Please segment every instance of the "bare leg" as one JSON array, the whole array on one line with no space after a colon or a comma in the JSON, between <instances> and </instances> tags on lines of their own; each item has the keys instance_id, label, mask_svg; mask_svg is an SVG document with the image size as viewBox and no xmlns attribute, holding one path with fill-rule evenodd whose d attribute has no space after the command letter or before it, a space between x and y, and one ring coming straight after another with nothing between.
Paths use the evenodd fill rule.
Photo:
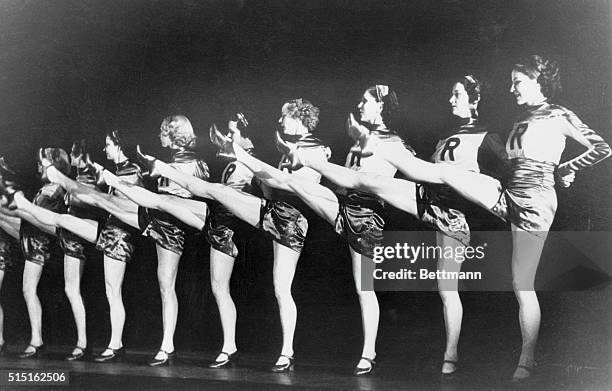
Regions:
<instances>
[{"instance_id":1,"label":"bare leg","mask_svg":"<svg viewBox=\"0 0 612 391\"><path fill-rule=\"evenodd\" d=\"M31 328L31 334L30 345L35 346L40 346L43 344L42 333L42 310L40 301L37 294L37 289L42 273L42 265L37 264L26 260L24 267L23 278L23 293L29 316ZM33 347L29 346L25 349L25 353L34 351Z\"/></svg>"},{"instance_id":2,"label":"bare leg","mask_svg":"<svg viewBox=\"0 0 612 391\"><path fill-rule=\"evenodd\" d=\"M293 349L293 342L297 319L297 309L291 293L291 288L300 254L286 246L275 241L273 242L274 256L273 278L275 294L279 308L281 324L283 335L283 346L281 352L282 355L292 357L294 352ZM285 357L278 357L277 365L287 364L289 360Z\"/></svg>"},{"instance_id":3,"label":"bare leg","mask_svg":"<svg viewBox=\"0 0 612 391\"><path fill-rule=\"evenodd\" d=\"M513 245L512 262L513 283L514 289L519 305L519 320L523 342L518 364L532 368L535 363L535 351L541 319L541 315L539 303L534 287L535 277L545 239L531 234L518 228L512 224ZM531 375L528 371L522 368L517 368L513 376L516 381Z\"/></svg>"},{"instance_id":4,"label":"bare leg","mask_svg":"<svg viewBox=\"0 0 612 391\"><path fill-rule=\"evenodd\" d=\"M384 158L388 161L411 180L417 182L427 182L437 184L445 184L450 186L462 196L489 211L497 202L499 198L501 190L501 184L497 179L478 173L462 170L452 167L438 165L433 163L426 162L413 156L410 152L404 151L404 152L384 154Z\"/></svg>"},{"instance_id":5,"label":"bare leg","mask_svg":"<svg viewBox=\"0 0 612 391\"><path fill-rule=\"evenodd\" d=\"M66 176L54 167L51 166L47 168L47 175L52 182L60 184L65 189L73 196L82 202L105 210L133 228L138 228L138 206L133 201L112 195L103 193L93 188L84 185Z\"/></svg>"},{"instance_id":6,"label":"bare leg","mask_svg":"<svg viewBox=\"0 0 612 391\"><path fill-rule=\"evenodd\" d=\"M104 258L104 273L105 277L106 293L109 304L111 329L111 336L108 348L117 349L123 347L122 336L125 320L125 311L122 299L122 287L125 271L126 263L118 260L113 259L105 255ZM101 355L111 355L113 352L107 349Z\"/></svg>"},{"instance_id":7,"label":"bare leg","mask_svg":"<svg viewBox=\"0 0 612 391\"><path fill-rule=\"evenodd\" d=\"M438 280L438 286L439 294L442 300L446 335L446 347L444 355L444 360L458 362L458 355L457 348L460 335L463 312L462 304L458 292L458 280L454 279L446 279L444 280ZM437 269L449 272L459 272L462 264L453 258L444 258L444 251L442 256L438 261ZM459 247L464 247L462 243L440 232L436 232L437 243L442 249L451 247L455 249ZM456 365L448 362L444 362L441 371L446 374L453 373L456 369Z\"/></svg>"},{"instance_id":8,"label":"bare leg","mask_svg":"<svg viewBox=\"0 0 612 391\"><path fill-rule=\"evenodd\" d=\"M83 348L87 348L86 321L86 314L82 296L81 295L80 284L83 271L84 261L80 259L66 255L64 257L64 268L65 292L70 302L74 317L77 331L77 341L76 346ZM78 353L78 349L74 349L73 354Z\"/></svg>"},{"instance_id":9,"label":"bare leg","mask_svg":"<svg viewBox=\"0 0 612 391\"><path fill-rule=\"evenodd\" d=\"M376 349L375 349L379 320L379 306L375 291L362 291L361 287L362 275L371 276L375 266L374 262L363 255L356 252L351 248L350 249L353 271L353 275L361 309L362 323L364 337L362 357L373 359L376 357ZM357 366L361 368L367 368L372 364L362 359ZM361 270L365 268L369 270Z\"/></svg>"},{"instance_id":10,"label":"bare leg","mask_svg":"<svg viewBox=\"0 0 612 391\"><path fill-rule=\"evenodd\" d=\"M291 189L286 185L287 179L290 175L254 157L248 153L234 142L234 148L237 160L243 164L255 174L259 178L269 186L272 187L287 191L291 191Z\"/></svg>"},{"instance_id":11,"label":"bare leg","mask_svg":"<svg viewBox=\"0 0 612 391\"><path fill-rule=\"evenodd\" d=\"M162 302L163 337L160 349L170 353L174 351L174 346L173 339L177 321L178 313L178 302L175 289L175 285L180 257L181 256L156 244L158 260L158 268L157 272ZM164 354L160 352L156 355L156 359L164 359Z\"/></svg>"},{"instance_id":12,"label":"bare leg","mask_svg":"<svg viewBox=\"0 0 612 391\"><path fill-rule=\"evenodd\" d=\"M222 351L228 354L232 354L237 350L235 337L237 316L236 312L236 308L230 293L230 280L235 260L236 259L211 247L210 252L210 274L212 291L218 306L221 323L223 331L223 344ZM227 359L222 352L217 359L218 362Z\"/></svg>"},{"instance_id":13,"label":"bare leg","mask_svg":"<svg viewBox=\"0 0 612 391\"><path fill-rule=\"evenodd\" d=\"M122 181L116 176L108 171L104 171L103 176L107 183L122 193L135 203L143 207L161 210L173 215L185 223L199 230L202 229L205 223L205 216L203 220L200 216L193 214L190 209L183 207L178 201L181 197L164 196L152 192L142 187L138 186ZM198 203L204 206L204 217L206 212L206 203ZM177 202L172 201L177 198Z\"/></svg>"},{"instance_id":14,"label":"bare leg","mask_svg":"<svg viewBox=\"0 0 612 391\"><path fill-rule=\"evenodd\" d=\"M96 221L88 219L83 219L67 214L59 214L33 204L28 200L24 198L18 203L20 209L26 212L32 216L41 224L53 227L58 227L66 229L78 235L91 243L95 242L97 238L97 230L98 224ZM16 195L16 201L18 196Z\"/></svg>"}]
</instances>

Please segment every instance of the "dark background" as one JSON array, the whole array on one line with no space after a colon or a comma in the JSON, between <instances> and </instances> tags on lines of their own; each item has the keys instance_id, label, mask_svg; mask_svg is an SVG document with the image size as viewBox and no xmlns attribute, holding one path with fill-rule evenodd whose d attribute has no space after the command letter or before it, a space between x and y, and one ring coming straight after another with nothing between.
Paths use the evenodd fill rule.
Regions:
<instances>
[{"instance_id":1,"label":"dark background","mask_svg":"<svg viewBox=\"0 0 612 391\"><path fill-rule=\"evenodd\" d=\"M479 111L492 130L506 135L518 110L509 92L511 67L517 57L534 53L550 54L560 61L565 92L559 99L606 139L611 142L610 65L610 3L604 0L488 1L380 1L346 0L295 2L291 1L47 1L1 1L0 6L0 119L0 151L23 176L24 185L36 188L34 154L39 146L69 147L72 141L85 136L92 147L94 159L103 164L104 132L119 128L131 144L140 143L153 154L163 157L157 136L162 118L173 113L187 114L201 138L198 148L218 179L222 167L205 135L211 122L223 123L225 108L239 106L253 113L253 136L260 158L275 165L279 157L270 141L284 100L302 96L322 108L318 135L332 145L334 162L342 162L350 144L343 127L348 112L355 108L364 89L378 82L390 84L399 94L403 115L396 128L426 159L439 136L448 131L448 99L453 78L472 72L488 83ZM303 355L338 354L356 358L361 344L361 326L346 244L322 221L314 221L293 287L299 312L295 349ZM239 312L238 337L240 349L276 354L280 348L280 329L271 278L272 250L269 242L255 235L237 263L232 285ZM213 350L221 345L219 320L208 278L208 247L202 237L189 243L180 267L177 289L181 306L176 341L178 350ZM127 316L124 344L155 349L161 338L161 309L155 273L156 262L152 243L142 238L135 261L128 266L124 288ZM398 334L422 337L423 330L434 330L435 359L441 358L443 339L441 308L436 293L383 293L379 350L402 355L405 342ZM559 191L559 210L553 229L582 230L610 230L610 160L580 174L571 189ZM60 263L47 268L39 291L44 305L44 328L46 343L72 344L75 336L72 315L62 291ZM101 348L108 340L108 323L101 257L93 251L83 281L91 343ZM515 341L504 344L503 350L520 346L513 294L466 294L466 318L489 313L488 325L514 324L506 331ZM543 296L544 322L542 335L555 335L548 347L576 337L566 326L569 320L581 317L566 307L584 308L582 299L549 293ZM27 342L29 326L19 286L21 277L18 265L5 279L3 297L8 342ZM588 296L590 310L603 309L604 318L590 334L592 338L610 339L608 288ZM398 230L420 227L413 219L390 209L387 227ZM590 339L577 350L567 345L568 357L578 354L597 361ZM492 218L480 219L475 228L501 228ZM582 152L582 148L569 140L564 158ZM499 340L499 332L491 331L488 338ZM555 254L542 261L554 262Z\"/></svg>"}]
</instances>

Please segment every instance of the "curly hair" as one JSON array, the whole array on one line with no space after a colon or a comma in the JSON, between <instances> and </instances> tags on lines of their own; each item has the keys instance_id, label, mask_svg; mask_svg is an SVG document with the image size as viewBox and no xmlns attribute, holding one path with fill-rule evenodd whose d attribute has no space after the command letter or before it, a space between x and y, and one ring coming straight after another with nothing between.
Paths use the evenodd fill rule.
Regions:
<instances>
[{"instance_id":1,"label":"curly hair","mask_svg":"<svg viewBox=\"0 0 612 391\"><path fill-rule=\"evenodd\" d=\"M65 175L69 175L71 171L71 167L70 162L68 155L64 149L52 147L47 147L49 148L44 148L44 157L50 161L53 165Z\"/></svg>"},{"instance_id":2,"label":"curly hair","mask_svg":"<svg viewBox=\"0 0 612 391\"><path fill-rule=\"evenodd\" d=\"M162 122L160 128L161 133L168 136L173 144L180 148L191 148L195 146L196 138L191 124L188 118L182 115L173 115L165 118Z\"/></svg>"},{"instance_id":3,"label":"curly hair","mask_svg":"<svg viewBox=\"0 0 612 391\"><path fill-rule=\"evenodd\" d=\"M562 89L560 72L560 68L557 62L555 61L540 55L532 55L525 57L516 63L513 68L513 71L521 72L532 79L537 79L538 84L540 84L542 93L546 98L553 98L559 94Z\"/></svg>"},{"instance_id":4,"label":"curly hair","mask_svg":"<svg viewBox=\"0 0 612 391\"><path fill-rule=\"evenodd\" d=\"M474 103L480 100L481 96L481 92L483 88L483 83L477 79L474 75L468 74L455 80L454 83L461 83L464 87L468 95L469 103Z\"/></svg>"},{"instance_id":5,"label":"curly hair","mask_svg":"<svg viewBox=\"0 0 612 391\"><path fill-rule=\"evenodd\" d=\"M383 104L381 115L384 123L387 124L393 119L399 111L399 100L397 96L396 92L386 85L377 85L366 88L366 92L376 99L377 102L382 102Z\"/></svg>"},{"instance_id":6,"label":"curly hair","mask_svg":"<svg viewBox=\"0 0 612 391\"><path fill-rule=\"evenodd\" d=\"M310 101L300 98L297 99L291 100L285 103L282 108L282 115L294 118L299 119L304 126L311 132L318 126L320 109L312 104Z\"/></svg>"}]
</instances>

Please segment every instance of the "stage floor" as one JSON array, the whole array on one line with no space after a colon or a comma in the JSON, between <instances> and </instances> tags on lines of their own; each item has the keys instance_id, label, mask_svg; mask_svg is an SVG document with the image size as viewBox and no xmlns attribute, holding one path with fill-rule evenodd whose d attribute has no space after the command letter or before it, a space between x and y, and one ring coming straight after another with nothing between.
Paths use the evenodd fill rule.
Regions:
<instances>
[{"instance_id":1,"label":"stage floor","mask_svg":"<svg viewBox=\"0 0 612 391\"><path fill-rule=\"evenodd\" d=\"M111 364L101 364L90 362L69 363L62 360L69 347L53 347L45 352L44 359L32 360L20 360L16 358L17 350L12 350L0 359L0 370L31 370L36 369L70 371L70 385L52 386L53 390L71 389L158 390L180 389L207 390L279 390L288 388L306 390L456 390L501 390L518 388L508 382L512 367L499 368L492 365L462 366L454 379L441 379L436 368L413 365L409 362L381 362L374 376L361 378L351 377L351 367L344 363L326 366L321 362L307 362L297 361L295 371L287 374L275 374L267 371L270 362L254 356L242 356L238 368L213 370L206 368L206 364L214 358L214 353L182 354L172 367L148 368L145 363L151 356L151 352L129 351L125 361ZM519 388L526 390L608 390L610 375L604 369L547 364L538 368L537 375L533 382ZM34 390L47 389L51 386L20 386L0 386L1 390Z\"/></svg>"}]
</instances>

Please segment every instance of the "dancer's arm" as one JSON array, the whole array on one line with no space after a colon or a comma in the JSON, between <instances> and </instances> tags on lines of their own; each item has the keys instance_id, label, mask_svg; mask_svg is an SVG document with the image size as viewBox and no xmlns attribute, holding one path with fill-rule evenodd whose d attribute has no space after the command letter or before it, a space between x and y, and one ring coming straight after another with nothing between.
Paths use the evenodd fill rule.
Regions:
<instances>
[{"instance_id":1,"label":"dancer's arm","mask_svg":"<svg viewBox=\"0 0 612 391\"><path fill-rule=\"evenodd\" d=\"M586 125L572 112L567 110L564 116L566 122L565 135L573 139L587 148L586 152L564 163L560 164L558 169L561 175L586 168L595 164L610 156L612 152L609 145L604 141L602 137Z\"/></svg>"}]
</instances>

